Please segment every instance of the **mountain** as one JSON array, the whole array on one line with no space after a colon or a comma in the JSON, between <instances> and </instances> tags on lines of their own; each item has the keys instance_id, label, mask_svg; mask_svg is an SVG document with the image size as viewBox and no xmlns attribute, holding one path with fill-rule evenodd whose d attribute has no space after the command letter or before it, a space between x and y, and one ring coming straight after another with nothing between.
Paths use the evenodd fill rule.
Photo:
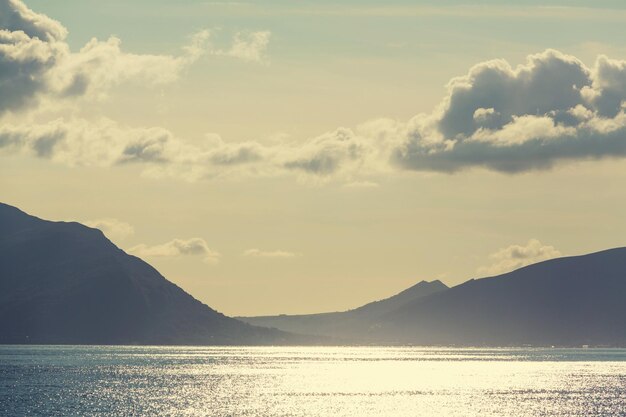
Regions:
<instances>
[{"instance_id":1,"label":"mountain","mask_svg":"<svg viewBox=\"0 0 626 417\"><path fill-rule=\"evenodd\" d=\"M377 325L378 320L385 315L397 310L408 303L447 290L447 286L437 279L431 282L423 281L389 298L367 304L355 309L341 312L301 315L288 315L249 317L239 317L239 319L250 324L278 329L296 333L331 337L337 340L355 342L367 340Z\"/></svg>"},{"instance_id":2,"label":"mountain","mask_svg":"<svg viewBox=\"0 0 626 417\"><path fill-rule=\"evenodd\" d=\"M125 344L274 344L346 343L499 346L540 345L576 346L585 345L626 346L626 248L618 248L581 256L560 258L534 264L500 276L471 280L450 289L438 281L422 282L392 297L343 312L292 316L250 317L239 320L227 317L203 304L166 279L147 263L120 250L99 231L74 222L52 222L33 217L11 206L0 204L0 343ZM286 332L315 335L315 337L297 336Z\"/></svg>"},{"instance_id":3,"label":"mountain","mask_svg":"<svg viewBox=\"0 0 626 417\"><path fill-rule=\"evenodd\" d=\"M169 281L147 263L120 250L99 231L74 222L50 222L31 216L14 207L0 203L0 343L91 344L256 344L295 343L299 340L279 330L259 328L225 316L203 304Z\"/></svg>"},{"instance_id":4,"label":"mountain","mask_svg":"<svg viewBox=\"0 0 626 417\"><path fill-rule=\"evenodd\" d=\"M398 309L383 316L379 322L378 333L372 337L376 342L452 345L554 345L565 346L598 345L626 346L626 248L617 248L586 255L553 259L525 267L503 275L469 281L443 292L421 299L409 302Z\"/></svg>"},{"instance_id":5,"label":"mountain","mask_svg":"<svg viewBox=\"0 0 626 417\"><path fill-rule=\"evenodd\" d=\"M585 255L552 259L497 276L471 280L449 289L437 281L430 283L423 282L393 297L346 312L292 316L249 317L241 319L247 322L292 332L331 336L349 343L443 345L506 346L572 346L591 345L626 346L626 248L618 248Z\"/></svg>"}]
</instances>

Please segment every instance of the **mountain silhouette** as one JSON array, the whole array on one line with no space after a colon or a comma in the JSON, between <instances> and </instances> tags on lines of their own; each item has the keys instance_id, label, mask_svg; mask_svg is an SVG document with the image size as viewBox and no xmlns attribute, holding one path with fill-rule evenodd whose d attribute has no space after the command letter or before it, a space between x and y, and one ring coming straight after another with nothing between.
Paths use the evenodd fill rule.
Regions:
<instances>
[{"instance_id":1,"label":"mountain silhouette","mask_svg":"<svg viewBox=\"0 0 626 417\"><path fill-rule=\"evenodd\" d=\"M301 315L288 315L249 317L238 317L243 321L255 325L279 329L295 333L332 337L338 341L355 342L371 339L370 333L374 331L380 318L397 310L408 303L448 289L440 280L430 281L422 281L407 289L391 297L378 301L372 302L355 309L341 312Z\"/></svg>"},{"instance_id":2,"label":"mountain silhouette","mask_svg":"<svg viewBox=\"0 0 626 417\"><path fill-rule=\"evenodd\" d=\"M398 309L383 316L379 321L379 332L374 338L378 341L386 341L392 343L486 345L550 345L569 346L592 345L626 346L626 248L617 248L585 255L553 259L521 268L512 272L493 277L471 280L448 290L423 299L410 302Z\"/></svg>"},{"instance_id":3,"label":"mountain silhouette","mask_svg":"<svg viewBox=\"0 0 626 417\"><path fill-rule=\"evenodd\" d=\"M512 272L492 277L471 280L449 289L437 281L433 281L435 292L420 292L427 283L423 282L389 299L369 304L348 312L289 316L247 317L242 319L249 323L293 332L332 336L350 343L387 344L504 346L579 346L583 345L626 346L626 248L617 248L586 255L554 259L521 268Z\"/></svg>"},{"instance_id":4,"label":"mountain silhouette","mask_svg":"<svg viewBox=\"0 0 626 417\"><path fill-rule=\"evenodd\" d=\"M50 222L31 216L12 206L0 203L0 343L91 344L261 344L292 343L297 342L292 336L277 330L259 328L225 316L205 305L162 276L158 271L137 257L126 254L107 239L101 231L73 222Z\"/></svg>"},{"instance_id":5,"label":"mountain silhouette","mask_svg":"<svg viewBox=\"0 0 626 417\"><path fill-rule=\"evenodd\" d=\"M0 343L83 344L312 344L325 343L505 346L540 345L576 346L587 345L626 346L626 248L618 248L585 255L548 260L497 276L471 280L451 288L438 281L423 281L394 296L343 312L302 315L230 318L210 308L167 280L146 262L119 249L99 231L74 222L50 222L27 214L14 207L0 203Z\"/></svg>"}]
</instances>

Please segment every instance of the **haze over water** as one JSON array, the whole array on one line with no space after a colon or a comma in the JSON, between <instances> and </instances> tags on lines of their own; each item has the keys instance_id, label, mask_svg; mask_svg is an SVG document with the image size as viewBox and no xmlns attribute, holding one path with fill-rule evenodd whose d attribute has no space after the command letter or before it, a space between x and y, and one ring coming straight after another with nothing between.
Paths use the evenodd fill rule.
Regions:
<instances>
[{"instance_id":1,"label":"haze over water","mask_svg":"<svg viewBox=\"0 0 626 417\"><path fill-rule=\"evenodd\" d=\"M294 416L595 416L622 416L626 414L626 349L453 349L405 347L138 347L1 346L0 351L0 415L59 415Z\"/></svg>"}]
</instances>

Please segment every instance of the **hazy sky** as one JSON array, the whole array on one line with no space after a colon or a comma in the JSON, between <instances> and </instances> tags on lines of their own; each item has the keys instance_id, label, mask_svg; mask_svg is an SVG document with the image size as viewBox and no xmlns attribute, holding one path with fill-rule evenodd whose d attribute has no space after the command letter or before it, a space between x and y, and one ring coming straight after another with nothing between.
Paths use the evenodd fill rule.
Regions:
<instances>
[{"instance_id":1,"label":"hazy sky","mask_svg":"<svg viewBox=\"0 0 626 417\"><path fill-rule=\"evenodd\" d=\"M351 308L393 294L421 280L440 279L450 285L556 256L578 254L626 244L626 205L626 45L623 38L626 10L624 1L526 1L524 8L513 2L400 2L349 1L341 2L153 0L99 1L0 0L0 200L46 219L79 221L102 229L118 246L145 259L172 281L212 307L231 315L319 312Z\"/></svg>"}]
</instances>

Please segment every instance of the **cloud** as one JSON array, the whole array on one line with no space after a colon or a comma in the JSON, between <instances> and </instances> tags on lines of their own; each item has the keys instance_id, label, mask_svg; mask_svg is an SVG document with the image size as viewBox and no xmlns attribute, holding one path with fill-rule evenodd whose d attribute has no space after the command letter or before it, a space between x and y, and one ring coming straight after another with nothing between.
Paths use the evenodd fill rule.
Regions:
<instances>
[{"instance_id":1,"label":"cloud","mask_svg":"<svg viewBox=\"0 0 626 417\"><path fill-rule=\"evenodd\" d=\"M477 272L483 275L493 276L512 271L527 265L554 258L561 256L561 252L552 246L542 244L538 239L530 239L526 245L512 245L497 251L488 257L492 260L492 264L478 268Z\"/></svg>"},{"instance_id":2,"label":"cloud","mask_svg":"<svg viewBox=\"0 0 626 417\"><path fill-rule=\"evenodd\" d=\"M213 264L218 263L221 257L221 254L209 248L205 240L200 238L192 238L187 240L181 239L175 239L166 243L158 245L150 246L142 244L132 247L127 251L141 257L167 257L190 256L202 256L205 262Z\"/></svg>"},{"instance_id":3,"label":"cloud","mask_svg":"<svg viewBox=\"0 0 626 417\"><path fill-rule=\"evenodd\" d=\"M448 94L433 114L416 116L409 124L406 137L393 154L393 161L402 168L421 171L456 172L467 168L480 167L502 172L511 173L550 168L565 161L595 159L626 156L626 118L624 104L626 97L626 62L613 60L601 55L593 68L588 68L578 59L553 50L548 50L542 53L529 56L526 63L514 68L504 60L489 61L474 66L467 75L452 79L448 85Z\"/></svg>"},{"instance_id":4,"label":"cloud","mask_svg":"<svg viewBox=\"0 0 626 417\"><path fill-rule=\"evenodd\" d=\"M235 35L232 47L227 51L221 54L242 59L246 61L261 62L266 62L265 53L270 39L271 33L268 31L257 31L259 32L245 33L240 32Z\"/></svg>"},{"instance_id":5,"label":"cloud","mask_svg":"<svg viewBox=\"0 0 626 417\"><path fill-rule=\"evenodd\" d=\"M32 103L38 93L49 90L49 82L48 75L55 67L61 58L68 53L67 45L62 41L66 33L60 29L55 22L42 18L34 20L30 14L22 16L17 12L22 10L16 2L4 0L0 0L0 13L2 26L0 28L0 114L10 110L18 110ZM4 29L18 26L22 29L14 30ZM15 12L8 12L12 7L16 7Z\"/></svg>"},{"instance_id":6,"label":"cloud","mask_svg":"<svg viewBox=\"0 0 626 417\"><path fill-rule=\"evenodd\" d=\"M132 54L122 51L120 38L112 37L105 41L91 39L79 52L73 53L66 42L67 31L60 23L29 10L20 0L0 0L0 76L0 114L7 111L16 111L33 104L42 96L49 96L56 99L73 96L89 96L98 98L104 95L112 86L134 78L153 84L167 83L176 79L184 67L196 60L208 38L208 32L203 32L193 37L191 46L181 56Z\"/></svg>"},{"instance_id":7,"label":"cloud","mask_svg":"<svg viewBox=\"0 0 626 417\"><path fill-rule=\"evenodd\" d=\"M352 129L343 127L303 141L280 141L265 145L257 141L230 143L210 134L204 143L192 145L163 128L136 128L121 126L106 118L92 123L77 119L60 119L43 124L0 125L0 150L7 152L24 152L70 165L109 166L135 164L146 166L144 173L154 177L178 177L190 180L247 176L272 176L294 173L303 178L314 178L322 181L339 178L348 182L358 182L374 174L387 174L405 170L452 173L472 168L483 168L506 173L515 173L549 168L566 161L626 157L626 62L600 57L593 68L588 68L575 58L551 50L530 56L527 63L514 68L504 61L491 61L474 66L466 76L454 78L448 85L448 94L433 113L417 115L407 122L384 119L370 121Z\"/></svg>"},{"instance_id":8,"label":"cloud","mask_svg":"<svg viewBox=\"0 0 626 417\"><path fill-rule=\"evenodd\" d=\"M431 114L419 114L406 122L384 119L370 121L353 129L343 127L297 143L280 143L264 146L257 142L249 142L237 151L231 149L228 158L218 152L211 162L226 161L225 165L247 166L247 173L275 175L293 172L308 178L327 179L340 178L349 182L361 181L372 174L386 174L405 170L414 171L453 173L474 168L481 168L510 174L549 169L558 164L570 161L626 157L626 61L615 61L601 55L590 69L576 58L553 50L548 50L542 53L529 56L527 62L514 68L507 61L495 60L481 63L471 68L467 75L452 79L448 85L448 93ZM213 175L217 177L242 170L230 170Z\"/></svg>"},{"instance_id":9,"label":"cloud","mask_svg":"<svg viewBox=\"0 0 626 417\"><path fill-rule=\"evenodd\" d=\"M305 144L293 143L278 143L266 145L253 141L237 143L227 143L217 135L208 135L204 142L192 145L177 137L167 129L157 127L147 128L135 128L121 125L112 120L103 118L93 121L60 118L46 123L16 124L7 123L0 125L0 153L30 155L70 166L110 167L136 165L143 167L145 175L153 177L174 177L192 181L204 178L230 178L240 176L274 176L292 172L326 178L342 174L348 175L365 162L368 154L374 158L375 148L348 129L341 129L310 140Z\"/></svg>"},{"instance_id":10,"label":"cloud","mask_svg":"<svg viewBox=\"0 0 626 417\"><path fill-rule=\"evenodd\" d=\"M236 34L229 49L225 51L211 44L211 31L202 30L194 34L179 55L134 54L122 50L122 40L114 36L104 41L93 38L77 52L72 52L65 39L69 31L58 22L31 10L21 0L0 0L0 115L9 111L18 111L33 105L38 99L45 97L56 100L80 97L103 99L112 87L131 80L138 80L151 86L170 83L178 79L183 70L204 55L224 55L248 61L261 62L269 41L270 33L266 31Z\"/></svg>"},{"instance_id":11,"label":"cloud","mask_svg":"<svg viewBox=\"0 0 626 417\"><path fill-rule=\"evenodd\" d=\"M88 96L98 99L104 98L109 90L113 87L124 82L136 79L149 85L161 85L176 81L183 70L208 51L209 32L204 30L191 37L190 44L183 48L183 54L178 56L164 55L138 54L129 53L122 50L122 40L116 37L111 37L107 40L103 41L93 38L78 52L66 55L49 74L49 87L55 92L62 96Z\"/></svg>"},{"instance_id":12,"label":"cloud","mask_svg":"<svg viewBox=\"0 0 626 417\"><path fill-rule=\"evenodd\" d=\"M104 218L102 219L90 220L82 222L84 224L90 227L99 229L108 237L114 239L118 239L122 240L134 234L134 230L133 226L129 224L113 218Z\"/></svg>"},{"instance_id":13,"label":"cloud","mask_svg":"<svg viewBox=\"0 0 626 417\"><path fill-rule=\"evenodd\" d=\"M20 154L45 159L68 166L104 167L137 166L142 168L145 176L156 178L171 177L192 181L205 178L218 178L244 176L270 176L286 170L283 166L285 160L298 150L292 147L266 146L256 142L226 143L217 135L209 135L204 142L192 145L177 137L170 131L161 127L137 128L121 125L112 120L103 118L93 121L60 118L46 123L15 124L9 123L0 124L0 154Z\"/></svg>"},{"instance_id":14,"label":"cloud","mask_svg":"<svg viewBox=\"0 0 626 417\"><path fill-rule=\"evenodd\" d=\"M374 172L379 173L388 170L388 152L395 130L395 122L387 120L378 120L358 126L356 129L340 128L291 146L280 146L277 152L276 163L286 170L326 179L337 177L351 179L352 177Z\"/></svg>"},{"instance_id":15,"label":"cloud","mask_svg":"<svg viewBox=\"0 0 626 417\"><path fill-rule=\"evenodd\" d=\"M71 166L96 166L105 167L135 163L164 163L174 161L184 150L184 145L167 130L160 128L131 128L120 125L108 119L101 119L93 123L82 119L58 119L44 124L19 124L15 125L7 123L0 125L0 151L25 153Z\"/></svg>"},{"instance_id":16,"label":"cloud","mask_svg":"<svg viewBox=\"0 0 626 417\"><path fill-rule=\"evenodd\" d=\"M626 157L626 62L600 56L591 68L575 57L552 50L528 56L526 62L515 67L501 59L486 61L473 66L466 74L452 79L442 100L430 113L417 115L407 121L383 119L373 120L352 128L342 127L305 140L267 143L256 140L230 144L214 134L204 142L192 144L161 127L129 127L107 119L91 120L64 117L54 120L32 117L27 123L4 120L0 125L0 152L27 154L72 166L99 166L104 167L140 165L144 175L154 177L175 177L187 180L288 175L315 182L339 179L346 183L358 183L377 175L412 171L453 173L479 168L510 174L549 169L559 164L575 161ZM100 99L114 86L135 79L152 84L175 82L186 67L204 55L229 56L245 60L262 62L271 34L266 31L237 33L230 47L218 48L211 43L213 33L206 30L195 33L179 55L132 54L123 50L119 38L112 37L105 41L93 39L77 52L72 52L65 41L67 30L58 22L31 11L19 0L0 0L0 113L15 112L30 106L42 97L56 100L82 97Z\"/></svg>"},{"instance_id":17,"label":"cloud","mask_svg":"<svg viewBox=\"0 0 626 417\"><path fill-rule=\"evenodd\" d=\"M58 22L44 15L38 14L27 8L25 4L18 0L4 0L0 2L0 27L12 32L21 31L30 37L45 40L64 39L67 34L67 30Z\"/></svg>"},{"instance_id":18,"label":"cloud","mask_svg":"<svg viewBox=\"0 0 626 417\"><path fill-rule=\"evenodd\" d=\"M244 251L243 255L247 257L258 258L280 259L293 258L301 255L295 253L286 251L280 250L265 251L257 249L251 249Z\"/></svg>"}]
</instances>

